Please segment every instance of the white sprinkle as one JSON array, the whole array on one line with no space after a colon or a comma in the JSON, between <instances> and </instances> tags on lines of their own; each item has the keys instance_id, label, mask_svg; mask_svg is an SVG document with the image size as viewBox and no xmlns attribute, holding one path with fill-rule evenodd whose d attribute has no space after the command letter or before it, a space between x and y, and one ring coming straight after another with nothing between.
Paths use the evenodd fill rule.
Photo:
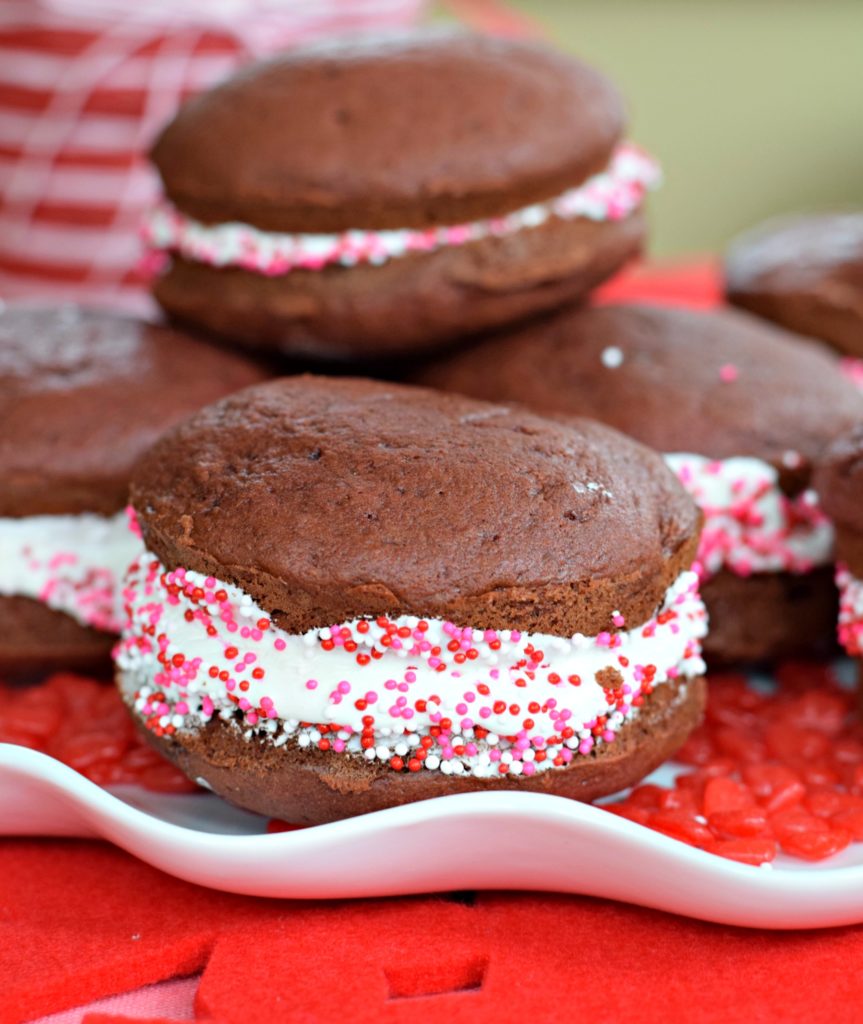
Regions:
<instances>
[{"instance_id":1,"label":"white sprinkle","mask_svg":"<svg viewBox=\"0 0 863 1024\"><path fill-rule=\"evenodd\" d=\"M609 346L602 351L601 356L601 361L606 368L617 368L622 365L624 358L624 353L618 346Z\"/></svg>"}]
</instances>

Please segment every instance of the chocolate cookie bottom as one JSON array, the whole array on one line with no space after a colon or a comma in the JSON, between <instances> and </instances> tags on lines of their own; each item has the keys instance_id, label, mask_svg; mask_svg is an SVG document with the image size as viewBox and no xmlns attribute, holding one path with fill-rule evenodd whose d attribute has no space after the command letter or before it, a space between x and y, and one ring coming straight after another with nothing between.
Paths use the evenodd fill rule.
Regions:
<instances>
[{"instance_id":1,"label":"chocolate cookie bottom","mask_svg":"<svg viewBox=\"0 0 863 1024\"><path fill-rule=\"evenodd\" d=\"M400 772L352 756L287 745L277 748L268 740L244 739L239 727L216 718L199 730L160 738L141 727L148 740L190 778L204 781L216 794L245 809L298 824L318 824L434 797L474 791L531 790L587 802L633 785L673 755L703 718L706 701L706 684L703 677L658 685L638 713L624 724L613 743L600 745L590 755L576 756L568 766L548 769L530 776L481 778L469 775L446 775L439 771Z\"/></svg>"},{"instance_id":2,"label":"chocolate cookie bottom","mask_svg":"<svg viewBox=\"0 0 863 1024\"><path fill-rule=\"evenodd\" d=\"M63 612L55 610L36 600L20 596L0 597L0 679L13 679L28 678L52 671L73 670L110 674L110 652L117 639L113 635L84 626Z\"/></svg>"},{"instance_id":3,"label":"chocolate cookie bottom","mask_svg":"<svg viewBox=\"0 0 863 1024\"><path fill-rule=\"evenodd\" d=\"M777 573L757 573L744 578L724 570L702 585L701 590L709 614L710 630L703 642L704 656L712 663L755 662L802 655L826 655L838 653L835 637L838 612L838 595L833 577L833 566L826 566L805 574Z\"/></svg>"}]
</instances>

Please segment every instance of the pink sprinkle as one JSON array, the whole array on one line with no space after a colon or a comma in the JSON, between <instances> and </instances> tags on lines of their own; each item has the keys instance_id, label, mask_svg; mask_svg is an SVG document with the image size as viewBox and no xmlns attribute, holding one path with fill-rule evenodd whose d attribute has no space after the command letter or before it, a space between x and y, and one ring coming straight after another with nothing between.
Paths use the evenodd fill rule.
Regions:
<instances>
[{"instance_id":1,"label":"pink sprinkle","mask_svg":"<svg viewBox=\"0 0 863 1024\"><path fill-rule=\"evenodd\" d=\"M720 379L724 382L733 382L739 377L739 369L734 364L725 364L720 368L719 373Z\"/></svg>"}]
</instances>

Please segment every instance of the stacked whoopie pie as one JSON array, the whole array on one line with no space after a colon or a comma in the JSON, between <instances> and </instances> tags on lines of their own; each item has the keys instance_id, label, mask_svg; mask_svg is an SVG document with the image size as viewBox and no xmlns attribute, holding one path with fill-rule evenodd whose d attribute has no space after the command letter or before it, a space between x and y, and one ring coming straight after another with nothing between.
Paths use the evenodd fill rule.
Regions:
<instances>
[{"instance_id":1,"label":"stacked whoopie pie","mask_svg":"<svg viewBox=\"0 0 863 1024\"><path fill-rule=\"evenodd\" d=\"M440 390L348 378L294 377L271 382L258 364L170 328L73 309L7 311L0 318L0 674L98 664L122 628L115 653L117 685L142 732L191 777L244 807L297 822L321 822L449 793L519 788L590 800L630 786L673 754L700 720L705 700L701 646L716 660L748 661L829 650L836 616L834 522L838 531L841 638L850 654L863 655L863 396L840 374L838 356L742 313L575 305L641 250L644 196L659 181L656 163L624 138L624 110L615 88L593 69L536 44L438 31L325 45L254 66L187 104L157 140L152 156L165 190L144 231L165 265L153 289L167 315L243 347L342 363L423 354L463 344L418 376ZM854 355L863 354L863 218L858 214L772 225L738 241L725 264L730 301Z\"/></svg>"},{"instance_id":2,"label":"stacked whoopie pie","mask_svg":"<svg viewBox=\"0 0 863 1024\"><path fill-rule=\"evenodd\" d=\"M118 687L142 732L193 778L244 807L298 822L325 821L451 792L521 788L590 800L631 785L674 753L703 715L705 610L693 570L702 516L661 456L606 426L576 417L560 423L532 413L421 388L346 378L297 377L266 383L258 366L175 331L106 315L55 311L7 316L0 341L0 455L11 486L0 504L0 612L15 628L0 667L33 665L37 651L68 665L102 653L123 620L115 655ZM168 315L249 348L342 361L422 352L580 300L640 250L644 234L642 201L659 174L652 159L624 140L622 105L614 87L592 69L535 44L433 32L321 47L256 66L188 104L162 134L152 153L166 191L145 230L167 263L154 291ZM131 532L123 513L131 476Z\"/></svg>"},{"instance_id":3,"label":"stacked whoopie pie","mask_svg":"<svg viewBox=\"0 0 863 1024\"><path fill-rule=\"evenodd\" d=\"M697 312L685 309L619 305L568 309L509 334L497 336L428 367L419 377L424 383L494 401L518 401L548 415L589 415L621 430L661 452L706 517L699 550L699 565L711 628L704 649L711 658L724 661L756 661L790 655L830 652L835 631L836 593L833 581L833 528L818 491L812 488L813 468L829 443L863 420L863 396L841 372L838 357L822 346L736 311Z\"/></svg>"},{"instance_id":4,"label":"stacked whoopie pie","mask_svg":"<svg viewBox=\"0 0 863 1024\"><path fill-rule=\"evenodd\" d=\"M0 584L0 679L35 675L54 668L108 668L110 651L122 624L121 582L125 569L142 548L127 521L128 486L134 464L164 430L207 403L267 376L257 365L242 356L219 351L182 332L109 313L88 312L74 307L22 308L0 312Z\"/></svg>"},{"instance_id":5,"label":"stacked whoopie pie","mask_svg":"<svg viewBox=\"0 0 863 1024\"><path fill-rule=\"evenodd\" d=\"M701 520L695 505L658 455L607 427L577 418L563 425L528 413L417 388L352 379L300 377L251 388L209 407L167 434L138 465L131 496L146 547L126 578L127 623L117 653L117 684L147 738L192 777L243 807L298 822L321 822L457 791L520 788L590 800L632 784L672 754L700 719L705 701L700 649L707 621L692 570ZM340 361L424 352L580 299L640 250L644 233L641 201L659 175L652 160L623 139L623 109L614 87L592 69L538 45L461 34L429 33L317 48L254 67L183 108L152 151L166 195L146 227L150 244L168 258L154 293L168 314L249 347Z\"/></svg>"},{"instance_id":6,"label":"stacked whoopie pie","mask_svg":"<svg viewBox=\"0 0 863 1024\"><path fill-rule=\"evenodd\" d=\"M149 246L167 255L168 271L155 283L155 296L169 314L241 344L321 359L385 358L424 350L579 299L640 251L645 230L641 207L645 191L658 181L657 166L625 138L623 106L613 85L591 68L539 44L461 33L429 32L323 45L257 65L185 105L155 144L152 154L166 197L147 222Z\"/></svg>"}]
</instances>

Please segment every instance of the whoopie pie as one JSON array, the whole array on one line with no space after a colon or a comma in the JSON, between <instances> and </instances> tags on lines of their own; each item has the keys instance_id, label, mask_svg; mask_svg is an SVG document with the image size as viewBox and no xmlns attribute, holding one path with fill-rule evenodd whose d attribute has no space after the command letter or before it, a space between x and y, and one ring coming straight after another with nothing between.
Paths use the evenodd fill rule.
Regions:
<instances>
[{"instance_id":1,"label":"whoopie pie","mask_svg":"<svg viewBox=\"0 0 863 1024\"><path fill-rule=\"evenodd\" d=\"M645 191L657 182L658 168L648 156L624 140L624 111L617 90L595 70L541 44L447 31L430 31L323 44L252 66L218 87L189 101L162 133L151 152L166 195L145 226L150 247L168 255L168 270L155 283L155 296L169 314L244 344L319 359L379 358L433 348L476 331L517 320L582 296L640 250L645 230L641 207Z\"/></svg>"},{"instance_id":2,"label":"whoopie pie","mask_svg":"<svg viewBox=\"0 0 863 1024\"><path fill-rule=\"evenodd\" d=\"M796 332L821 339L847 356L863 356L863 212L839 213L788 217L770 221L747 232L732 243L725 259L726 292L730 302Z\"/></svg>"},{"instance_id":3,"label":"whoopie pie","mask_svg":"<svg viewBox=\"0 0 863 1024\"><path fill-rule=\"evenodd\" d=\"M419 377L423 383L493 401L519 401L544 414L592 416L659 450L700 506L706 518L699 551L702 591L712 622L704 650L715 660L752 661L830 648L837 600L832 580L833 529L811 485L813 463L832 439L863 419L863 398L840 371L838 358L826 348L734 310L702 311L641 305L609 306L566 310L520 330L502 334L428 367Z\"/></svg>"},{"instance_id":4,"label":"whoopie pie","mask_svg":"<svg viewBox=\"0 0 863 1024\"><path fill-rule=\"evenodd\" d=\"M0 314L0 572L0 676L34 674L44 669L110 666L108 656L123 613L119 582L126 567L140 549L140 540L129 530L125 509L133 464L163 431L207 403L268 376L254 362L239 355L220 351L179 331L110 313L63 307L9 307Z\"/></svg>"},{"instance_id":5,"label":"whoopie pie","mask_svg":"<svg viewBox=\"0 0 863 1024\"><path fill-rule=\"evenodd\" d=\"M517 788L588 800L633 784L674 752L701 717L705 699L699 643L707 627L693 564L701 518L694 504L658 455L607 427L584 419L562 425L522 411L419 388L353 379L295 377L253 387L210 406L165 435L140 462L131 490L146 549L129 575L125 598L130 617L117 652L117 680L130 710L147 737L190 776L243 807L294 822L321 822L449 793Z\"/></svg>"}]
</instances>

